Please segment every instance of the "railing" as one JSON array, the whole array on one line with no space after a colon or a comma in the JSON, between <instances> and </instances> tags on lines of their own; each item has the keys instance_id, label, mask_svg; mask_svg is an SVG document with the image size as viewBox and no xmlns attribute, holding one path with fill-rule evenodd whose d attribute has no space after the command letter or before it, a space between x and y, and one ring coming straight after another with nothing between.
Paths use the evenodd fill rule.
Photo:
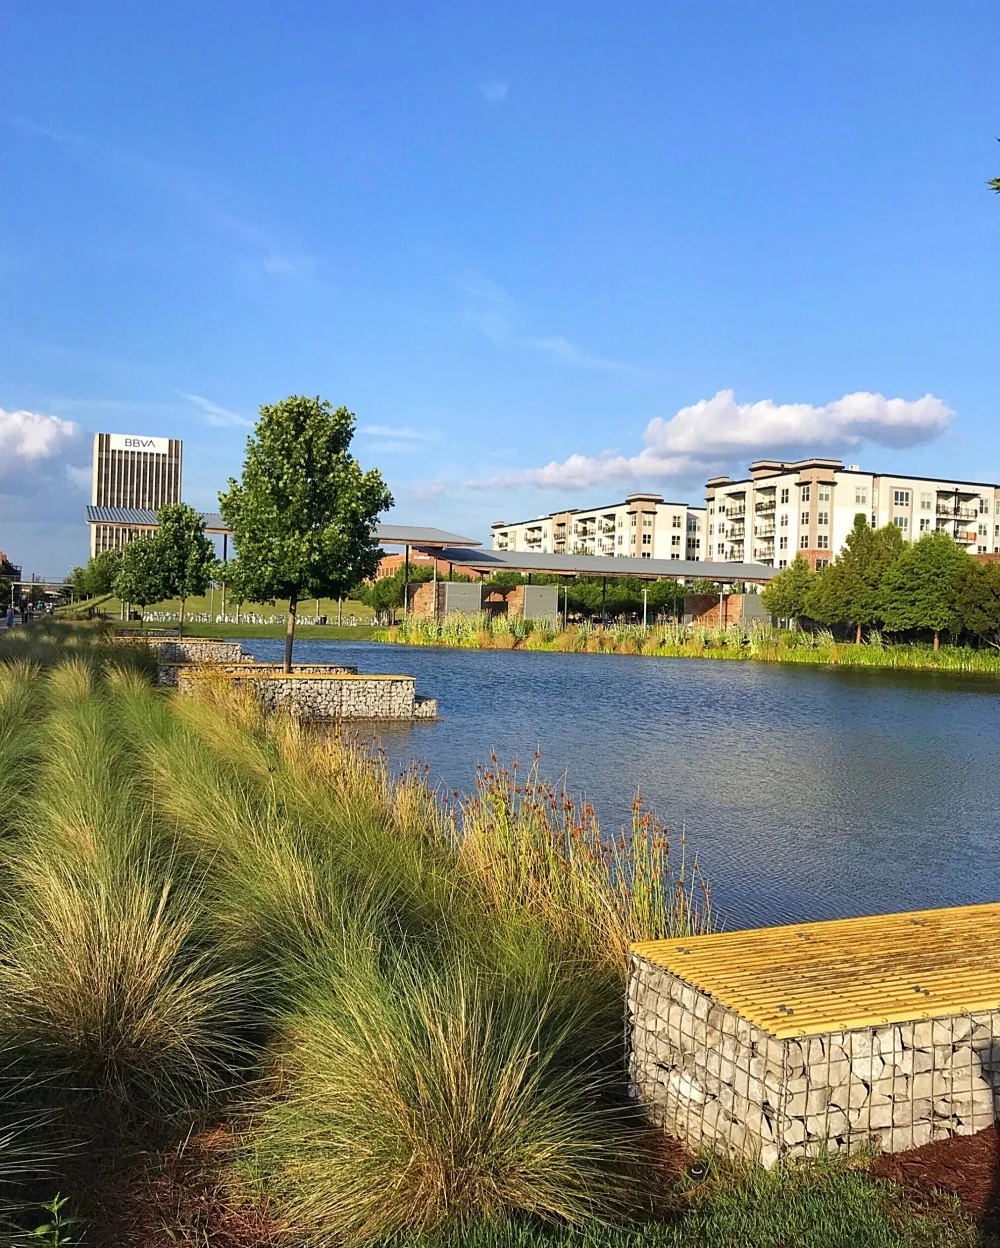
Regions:
<instances>
[{"instance_id":1,"label":"railing","mask_svg":"<svg viewBox=\"0 0 1000 1248\"><path fill-rule=\"evenodd\" d=\"M731 517L742 516L745 514L745 504L741 504L728 507L724 509L723 513L727 518Z\"/></svg>"},{"instance_id":2,"label":"railing","mask_svg":"<svg viewBox=\"0 0 1000 1248\"><path fill-rule=\"evenodd\" d=\"M761 514L770 513L776 511L776 498L772 498L763 500L755 504L755 514Z\"/></svg>"},{"instance_id":3,"label":"railing","mask_svg":"<svg viewBox=\"0 0 1000 1248\"><path fill-rule=\"evenodd\" d=\"M936 514L940 516L965 520L974 520L978 518L981 513L975 508L959 505L961 504L942 504L938 503L936 509Z\"/></svg>"},{"instance_id":4,"label":"railing","mask_svg":"<svg viewBox=\"0 0 1000 1248\"><path fill-rule=\"evenodd\" d=\"M773 521L772 522L755 526L755 534L759 537L765 538L769 537L773 538L775 531L775 525Z\"/></svg>"}]
</instances>

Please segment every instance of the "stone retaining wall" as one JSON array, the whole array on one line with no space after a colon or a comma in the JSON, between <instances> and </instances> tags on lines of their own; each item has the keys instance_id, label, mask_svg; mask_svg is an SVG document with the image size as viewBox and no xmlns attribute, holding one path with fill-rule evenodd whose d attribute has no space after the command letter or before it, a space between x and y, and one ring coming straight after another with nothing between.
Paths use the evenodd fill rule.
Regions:
<instances>
[{"instance_id":1,"label":"stone retaining wall","mask_svg":"<svg viewBox=\"0 0 1000 1248\"><path fill-rule=\"evenodd\" d=\"M247 656L241 663L213 663L199 669L232 676L248 676L254 674L267 675L283 671L283 664L257 662ZM176 687L197 669L188 663L174 662L159 662L157 668L157 684L166 687ZM326 674L357 674L357 666L341 664L294 664L292 674Z\"/></svg>"},{"instance_id":2,"label":"stone retaining wall","mask_svg":"<svg viewBox=\"0 0 1000 1248\"><path fill-rule=\"evenodd\" d=\"M155 653L158 661L162 663L201 663L234 664L241 663L245 657L240 642L201 638L122 636L121 640L148 645Z\"/></svg>"},{"instance_id":3,"label":"stone retaining wall","mask_svg":"<svg viewBox=\"0 0 1000 1248\"><path fill-rule=\"evenodd\" d=\"M647 1106L651 1119L693 1151L709 1148L773 1165L780 1157L856 1150L872 1141L886 1151L904 1150L952 1135L972 1134L997 1120L1000 1103L994 1084L1000 1084L1000 1011L921 1018L880 1027L778 1039L683 979L634 954L628 996L632 1093Z\"/></svg>"},{"instance_id":4,"label":"stone retaining wall","mask_svg":"<svg viewBox=\"0 0 1000 1248\"><path fill-rule=\"evenodd\" d=\"M394 720L435 719L437 715L437 700L416 697L414 677L398 675L312 674L298 671L292 675L249 671L245 677L241 668L230 673L229 679L247 682L253 686L267 709L286 709L295 716L318 721L345 719L360 720ZM211 669L204 669L179 672L178 691L189 692L195 681L212 677Z\"/></svg>"}]
</instances>

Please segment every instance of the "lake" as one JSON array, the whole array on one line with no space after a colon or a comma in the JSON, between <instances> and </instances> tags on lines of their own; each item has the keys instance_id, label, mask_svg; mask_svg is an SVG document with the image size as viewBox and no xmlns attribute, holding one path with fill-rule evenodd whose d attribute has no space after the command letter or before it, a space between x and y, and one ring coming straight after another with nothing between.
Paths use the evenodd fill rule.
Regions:
<instances>
[{"instance_id":1,"label":"lake","mask_svg":"<svg viewBox=\"0 0 1000 1248\"><path fill-rule=\"evenodd\" d=\"M426 761L434 782L469 792L475 784L475 767L495 751L502 762L529 762L537 747L543 772L593 803L607 832L625 824L637 788L675 838L683 827L712 886L714 903L727 927L738 927L1000 899L1000 748L1000 682L973 676L629 656L437 649L297 640L297 660L353 662L363 671L412 673L420 694L438 698L440 722L379 729L382 742L393 762ZM282 641L243 639L244 650L262 660L281 659Z\"/></svg>"}]
</instances>

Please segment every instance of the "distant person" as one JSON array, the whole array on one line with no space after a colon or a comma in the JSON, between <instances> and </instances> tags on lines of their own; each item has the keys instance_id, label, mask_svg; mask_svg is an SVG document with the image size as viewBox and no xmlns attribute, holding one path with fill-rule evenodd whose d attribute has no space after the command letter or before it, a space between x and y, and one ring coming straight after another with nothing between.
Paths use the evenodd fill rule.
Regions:
<instances>
[{"instance_id":1,"label":"distant person","mask_svg":"<svg viewBox=\"0 0 1000 1248\"><path fill-rule=\"evenodd\" d=\"M7 611L6 618L6 625L8 629L13 628L14 623L15 613L13 604L10 604Z\"/></svg>"}]
</instances>

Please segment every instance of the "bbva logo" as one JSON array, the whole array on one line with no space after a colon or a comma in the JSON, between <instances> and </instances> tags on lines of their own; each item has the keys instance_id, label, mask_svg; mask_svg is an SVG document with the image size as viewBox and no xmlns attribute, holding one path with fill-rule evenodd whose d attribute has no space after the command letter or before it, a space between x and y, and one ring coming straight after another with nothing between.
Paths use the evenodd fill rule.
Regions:
<instances>
[{"instance_id":1,"label":"bbva logo","mask_svg":"<svg viewBox=\"0 0 1000 1248\"><path fill-rule=\"evenodd\" d=\"M125 437L124 442L126 448L141 449L154 446L154 440L150 438L148 439Z\"/></svg>"}]
</instances>

